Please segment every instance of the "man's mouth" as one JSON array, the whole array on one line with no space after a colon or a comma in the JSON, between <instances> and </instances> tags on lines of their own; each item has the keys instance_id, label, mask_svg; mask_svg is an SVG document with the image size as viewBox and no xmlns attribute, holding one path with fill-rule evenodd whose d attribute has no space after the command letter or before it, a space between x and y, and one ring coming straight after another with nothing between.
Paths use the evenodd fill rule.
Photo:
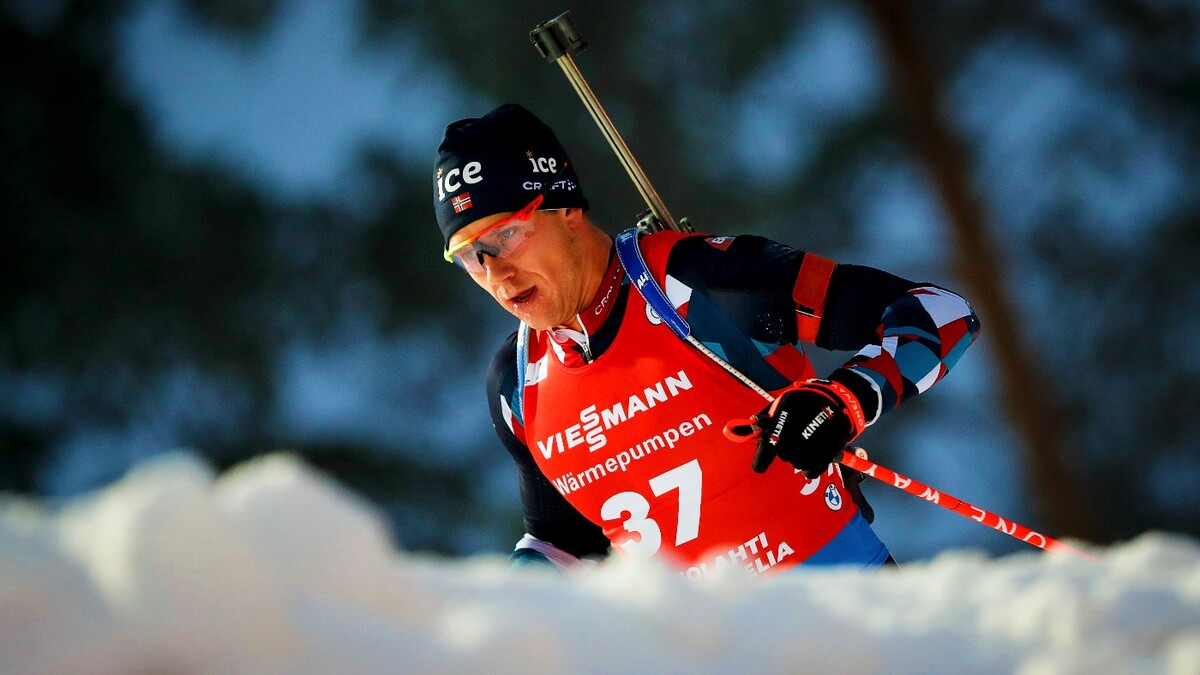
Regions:
<instances>
[{"instance_id":1,"label":"man's mouth","mask_svg":"<svg viewBox=\"0 0 1200 675\"><path fill-rule=\"evenodd\" d=\"M536 287L532 287L523 292L512 296L508 299L508 303L514 306L518 306L529 301L536 294Z\"/></svg>"}]
</instances>

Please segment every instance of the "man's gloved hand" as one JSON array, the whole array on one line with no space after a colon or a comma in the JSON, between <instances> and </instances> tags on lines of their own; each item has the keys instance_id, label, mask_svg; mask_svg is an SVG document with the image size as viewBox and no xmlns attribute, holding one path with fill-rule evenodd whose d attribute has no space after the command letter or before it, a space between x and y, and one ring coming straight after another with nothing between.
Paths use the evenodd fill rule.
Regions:
<instances>
[{"instance_id":1,"label":"man's gloved hand","mask_svg":"<svg viewBox=\"0 0 1200 675\"><path fill-rule=\"evenodd\" d=\"M765 409L754 418L760 432L752 469L759 473L765 472L776 456L803 471L807 478L815 478L840 456L843 450L866 427L864 412L856 396L844 385L824 379L811 379L786 389Z\"/></svg>"}]
</instances>

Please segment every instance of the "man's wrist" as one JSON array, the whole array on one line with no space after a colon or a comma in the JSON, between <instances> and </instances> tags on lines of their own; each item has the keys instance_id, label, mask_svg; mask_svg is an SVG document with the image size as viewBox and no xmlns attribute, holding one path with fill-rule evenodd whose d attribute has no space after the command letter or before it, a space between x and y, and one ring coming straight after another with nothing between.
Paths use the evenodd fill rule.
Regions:
<instances>
[{"instance_id":1,"label":"man's wrist","mask_svg":"<svg viewBox=\"0 0 1200 675\"><path fill-rule=\"evenodd\" d=\"M873 382L865 376L847 368L840 368L833 371L826 379L843 387L855 397L865 419L864 426L869 426L877 420L881 411L881 393Z\"/></svg>"}]
</instances>

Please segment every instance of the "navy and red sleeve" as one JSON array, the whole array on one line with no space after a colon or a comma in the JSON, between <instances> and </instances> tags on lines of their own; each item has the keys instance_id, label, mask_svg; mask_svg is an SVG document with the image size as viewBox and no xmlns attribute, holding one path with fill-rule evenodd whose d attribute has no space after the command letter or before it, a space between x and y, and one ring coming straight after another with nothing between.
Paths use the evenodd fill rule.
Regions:
<instances>
[{"instance_id":1,"label":"navy and red sleeve","mask_svg":"<svg viewBox=\"0 0 1200 675\"><path fill-rule=\"evenodd\" d=\"M692 289L693 298L700 297L762 351L778 344L808 342L825 349L857 352L843 367L828 376L852 390L864 405L869 421L929 388L948 372L977 335L980 321L963 298L935 285L914 282L872 267L843 264L757 236L746 235L734 237L689 237L676 243L667 261L667 274ZM693 331L702 335L710 327L692 322Z\"/></svg>"},{"instance_id":2,"label":"navy and red sleeve","mask_svg":"<svg viewBox=\"0 0 1200 675\"><path fill-rule=\"evenodd\" d=\"M512 410L513 393L517 385L516 360L516 337L515 333L505 341L492 360L487 381L489 409L497 436L513 458L519 470L520 494L526 531L530 535L578 558L604 556L609 549L610 543L600 527L585 518L558 492L537 466L528 447L523 440L524 435L520 411Z\"/></svg>"}]
</instances>

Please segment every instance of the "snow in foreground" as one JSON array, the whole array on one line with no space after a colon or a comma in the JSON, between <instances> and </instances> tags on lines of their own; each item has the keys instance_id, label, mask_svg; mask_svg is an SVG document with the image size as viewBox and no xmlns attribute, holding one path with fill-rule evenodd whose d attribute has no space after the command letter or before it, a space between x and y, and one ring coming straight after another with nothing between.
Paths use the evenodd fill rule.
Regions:
<instances>
[{"instance_id":1,"label":"snow in foreground","mask_svg":"<svg viewBox=\"0 0 1200 675\"><path fill-rule=\"evenodd\" d=\"M695 584L654 566L619 561L570 578L543 571L511 572L501 557L456 562L397 553L379 519L358 499L286 456L255 461L219 477L183 454L154 460L107 490L51 513L17 501L0 507L0 672L627 672L1145 672L1200 673L1200 546L1188 539L1150 534L1099 553L1100 562L1031 552L994 561L962 551L890 572L804 571L771 578L726 577Z\"/></svg>"}]
</instances>

